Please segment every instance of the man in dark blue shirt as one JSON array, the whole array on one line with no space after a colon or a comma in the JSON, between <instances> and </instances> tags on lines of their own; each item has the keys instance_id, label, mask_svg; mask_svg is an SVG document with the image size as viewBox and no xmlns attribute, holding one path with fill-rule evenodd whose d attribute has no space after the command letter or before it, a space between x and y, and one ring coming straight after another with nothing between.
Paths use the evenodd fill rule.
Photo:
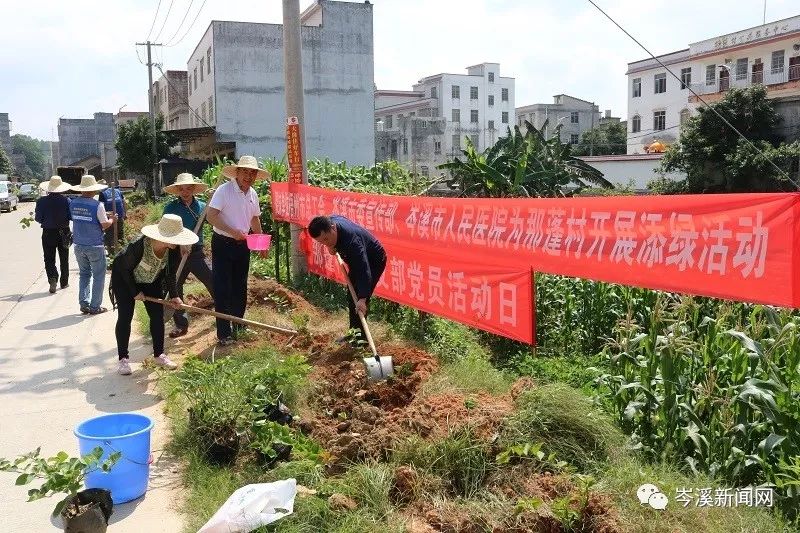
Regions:
<instances>
[{"instance_id":1,"label":"man in dark blue shirt","mask_svg":"<svg viewBox=\"0 0 800 533\"><path fill-rule=\"evenodd\" d=\"M384 248L374 235L364 228L342 216L316 216L309 224L308 230L311 237L327 247L331 254L338 253L348 267L350 280L356 293L357 302L354 302L348 291L347 297L349 310L350 329L359 330L364 340L366 336L358 316L358 311L366 317L368 310L368 303L382 275L386 265L386 254Z\"/></svg>"},{"instance_id":2,"label":"man in dark blue shirt","mask_svg":"<svg viewBox=\"0 0 800 533\"><path fill-rule=\"evenodd\" d=\"M57 284L59 280L59 273L55 263L56 252L58 252L60 265L60 285L62 289L68 287L69 266L68 261L69 246L71 242L71 234L69 224L71 217L69 201L67 197L62 194L70 189L70 185L63 182L59 176L52 176L49 182L40 183L40 189L47 194L37 200L35 208L35 220L42 226L42 244L45 268L49 283L49 293L55 293Z\"/></svg>"}]
</instances>

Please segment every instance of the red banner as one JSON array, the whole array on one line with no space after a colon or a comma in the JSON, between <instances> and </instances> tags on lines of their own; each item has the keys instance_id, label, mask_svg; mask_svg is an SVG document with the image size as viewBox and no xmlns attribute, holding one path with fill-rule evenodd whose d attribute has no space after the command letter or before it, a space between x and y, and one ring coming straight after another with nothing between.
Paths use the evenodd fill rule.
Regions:
<instances>
[{"instance_id":1,"label":"red banner","mask_svg":"<svg viewBox=\"0 0 800 533\"><path fill-rule=\"evenodd\" d=\"M288 165L288 179L290 184L302 184L302 145L300 139L300 127L298 117L292 116L287 119L287 143Z\"/></svg>"},{"instance_id":2,"label":"red banner","mask_svg":"<svg viewBox=\"0 0 800 533\"><path fill-rule=\"evenodd\" d=\"M387 266L375 292L377 296L433 314L451 319L483 330L531 344L533 340L532 282L530 269L472 262L465 263L447 253L441 253L404 244L396 239L381 239L387 253ZM343 283L345 283L334 257L321 245L312 239L304 231L303 238L309 271Z\"/></svg>"},{"instance_id":3,"label":"red banner","mask_svg":"<svg viewBox=\"0 0 800 533\"><path fill-rule=\"evenodd\" d=\"M300 186L290 200L287 183L272 183L274 218L304 225L316 214L341 214L372 231L381 239L413 244L416 250L432 250L465 263L494 264L501 262L509 266L642 287L790 307L800 307L800 277L794 251L800 249L800 195L796 193L708 195L594 197L558 199L541 198L527 199L465 199L371 195Z\"/></svg>"}]
</instances>

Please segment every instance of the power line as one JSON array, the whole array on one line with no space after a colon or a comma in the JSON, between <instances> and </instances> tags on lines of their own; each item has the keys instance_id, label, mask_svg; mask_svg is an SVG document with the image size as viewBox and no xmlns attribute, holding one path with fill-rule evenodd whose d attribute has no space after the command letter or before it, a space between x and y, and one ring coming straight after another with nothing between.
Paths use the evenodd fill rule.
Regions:
<instances>
[{"instance_id":1,"label":"power line","mask_svg":"<svg viewBox=\"0 0 800 533\"><path fill-rule=\"evenodd\" d=\"M158 33L154 38L153 40L157 42L159 38L164 29L172 8L175 0L171 0L170 3L169 7L161 27Z\"/></svg>"},{"instance_id":2,"label":"power line","mask_svg":"<svg viewBox=\"0 0 800 533\"><path fill-rule=\"evenodd\" d=\"M155 21L156 23L157 18L160 8L161 0L158 1L157 9L154 16L151 26L150 30L149 30L147 38L144 40L149 40L151 34L154 27Z\"/></svg>"},{"instance_id":3,"label":"power line","mask_svg":"<svg viewBox=\"0 0 800 533\"><path fill-rule=\"evenodd\" d=\"M194 0L190 0L189 4L185 13L181 21L177 27L173 35L169 39L164 42L167 47L171 41L177 36L181 29L188 15Z\"/></svg>"},{"instance_id":4,"label":"power line","mask_svg":"<svg viewBox=\"0 0 800 533\"><path fill-rule=\"evenodd\" d=\"M689 85L687 88L705 107L715 113L723 122L726 125L734 131L749 145L783 176L796 187L800 190L800 184L797 183L773 161L758 147L727 120L721 113L711 106L697 93ZM640 47L663 68L673 76L673 77L680 82L682 80L657 57L618 23L592 0L586 0L591 4Z\"/></svg>"},{"instance_id":5,"label":"power line","mask_svg":"<svg viewBox=\"0 0 800 533\"><path fill-rule=\"evenodd\" d=\"M186 37L189 33L197 20L207 0L203 0L203 2L200 7L193 20L186 31L180 39L176 42L172 44L168 44L167 47L172 47L176 46L182 42Z\"/></svg>"}]
</instances>

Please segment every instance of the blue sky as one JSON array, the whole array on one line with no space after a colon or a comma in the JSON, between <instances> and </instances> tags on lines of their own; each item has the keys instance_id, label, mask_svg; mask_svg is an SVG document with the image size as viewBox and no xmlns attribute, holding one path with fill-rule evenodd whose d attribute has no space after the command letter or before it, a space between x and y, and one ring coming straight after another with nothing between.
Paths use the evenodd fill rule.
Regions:
<instances>
[{"instance_id":1,"label":"blue sky","mask_svg":"<svg viewBox=\"0 0 800 533\"><path fill-rule=\"evenodd\" d=\"M486 61L501 63L501 75L516 77L516 106L552 101L553 94L565 93L598 103L601 109L611 109L615 116L626 116L626 63L647 57L641 49L584 0L374 0L375 80L379 88L408 89L420 78L441 72L462 72L466 66ZM147 110L147 69L138 60L133 42L146 40L159 0L0 0L5 25L0 37L0 110L11 114L12 132L49 139L59 117L90 117L94 111ZM595 0L656 55L685 48L689 43L762 24L764 0L707 0L703 2L680 0ZM281 23L281 0L162 0L152 37L163 27L159 41L169 41L191 3L186 20L173 42L186 35L180 43L157 53L165 69L185 69L186 60L212 19ZM800 15L798 0L767 0L767 21ZM310 0L301 0L301 10L310 4ZM202 5L192 29L186 31Z\"/></svg>"}]
</instances>

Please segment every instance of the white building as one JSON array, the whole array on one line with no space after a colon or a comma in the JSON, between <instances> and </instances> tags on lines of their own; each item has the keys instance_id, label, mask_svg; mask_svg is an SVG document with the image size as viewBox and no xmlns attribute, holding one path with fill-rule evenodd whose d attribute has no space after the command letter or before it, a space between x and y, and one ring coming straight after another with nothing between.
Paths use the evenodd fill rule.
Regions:
<instances>
[{"instance_id":1,"label":"white building","mask_svg":"<svg viewBox=\"0 0 800 533\"><path fill-rule=\"evenodd\" d=\"M178 136L188 147L183 153L209 160L216 154L238 157L244 154L283 157L286 153L286 121L283 58L283 27L277 24L212 21L187 63L187 87L189 105L193 111L191 127ZM374 160L374 64L371 4L318 0L301 14L301 25L305 122L303 126L305 141L304 152L308 158L328 158L353 164L372 164Z\"/></svg>"},{"instance_id":2,"label":"white building","mask_svg":"<svg viewBox=\"0 0 800 533\"><path fill-rule=\"evenodd\" d=\"M628 154L644 153L644 147L658 139L667 145L677 139L680 126L702 103L690 92L689 87L709 103L720 100L728 89L733 87L742 88L757 84L765 84L770 98L775 98L777 111L785 118L781 132L791 138L800 134L800 15L790 18L690 44L689 48L663 55L658 58L678 79L670 74L652 58L628 64Z\"/></svg>"},{"instance_id":3,"label":"white building","mask_svg":"<svg viewBox=\"0 0 800 533\"><path fill-rule=\"evenodd\" d=\"M413 86L413 91L395 91L379 90L375 92L375 113L376 127L375 156L377 160L393 159L423 175L439 174L435 167L456 155L460 156L468 136L478 151L490 146L513 124L515 78L500 76L500 65L496 63L483 63L467 68L467 74L442 73L424 78Z\"/></svg>"},{"instance_id":4,"label":"white building","mask_svg":"<svg viewBox=\"0 0 800 533\"><path fill-rule=\"evenodd\" d=\"M579 144L582 134L600 125L601 117L598 106L591 102L564 94L554 95L552 104L534 104L520 107L515 109L516 123L521 129L527 120L540 131L547 121L548 127L545 136L549 139L558 133L562 143Z\"/></svg>"}]
</instances>

